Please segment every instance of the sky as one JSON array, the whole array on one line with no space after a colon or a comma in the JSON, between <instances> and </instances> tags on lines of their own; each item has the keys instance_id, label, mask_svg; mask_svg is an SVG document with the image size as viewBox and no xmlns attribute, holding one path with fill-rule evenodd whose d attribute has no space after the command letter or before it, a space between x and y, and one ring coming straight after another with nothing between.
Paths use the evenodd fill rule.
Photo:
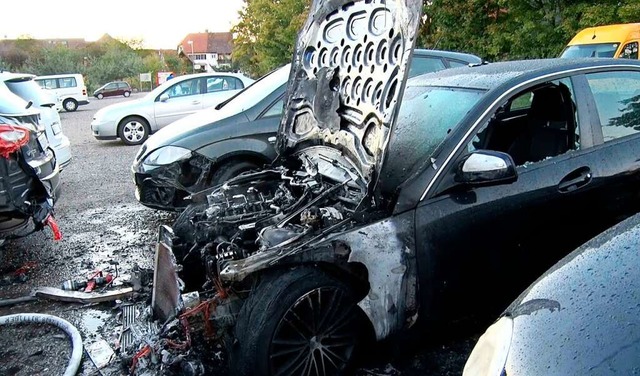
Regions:
<instances>
[{"instance_id":1,"label":"sky","mask_svg":"<svg viewBox=\"0 0 640 376\"><path fill-rule=\"evenodd\" d=\"M37 39L60 38L80 38L93 42L106 33L117 39L142 39L144 47L155 49L174 49L188 33L229 31L232 26L238 22L238 12L244 4L243 0L174 1L166 2L147 0L115 0L68 2L45 0L2 0L2 12L5 16L0 23L0 39L14 39L27 36Z\"/></svg>"}]
</instances>

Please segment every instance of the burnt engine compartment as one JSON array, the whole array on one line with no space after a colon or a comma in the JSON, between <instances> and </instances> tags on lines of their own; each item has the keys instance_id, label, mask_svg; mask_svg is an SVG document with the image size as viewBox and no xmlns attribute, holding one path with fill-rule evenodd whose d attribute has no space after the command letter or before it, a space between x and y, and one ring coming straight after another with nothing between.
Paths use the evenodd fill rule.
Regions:
<instances>
[{"instance_id":1,"label":"burnt engine compartment","mask_svg":"<svg viewBox=\"0 0 640 376\"><path fill-rule=\"evenodd\" d=\"M286 160L288 164L260 171L241 174L217 188L207 196L207 203L188 215L190 237L194 242L183 246L189 248L185 258L198 254L205 266L209 280L216 279L226 260L239 260L261 252L292 246L302 240L311 238L331 229L348 224L367 191L365 182L349 164L348 160L331 148L319 147L313 152L306 151ZM178 237L186 235L176 231Z\"/></svg>"}]
</instances>

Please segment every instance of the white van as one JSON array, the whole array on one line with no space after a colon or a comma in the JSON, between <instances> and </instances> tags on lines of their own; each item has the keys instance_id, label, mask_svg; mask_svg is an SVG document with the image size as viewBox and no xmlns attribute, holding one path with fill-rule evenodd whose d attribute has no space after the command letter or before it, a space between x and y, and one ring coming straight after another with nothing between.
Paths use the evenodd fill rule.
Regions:
<instances>
[{"instance_id":1,"label":"white van","mask_svg":"<svg viewBox=\"0 0 640 376\"><path fill-rule=\"evenodd\" d=\"M61 74L57 75L38 76L35 79L41 87L54 91L62 101L62 105L65 110L69 112L75 111L79 105L84 105L89 104L89 100L85 83L81 74Z\"/></svg>"}]
</instances>

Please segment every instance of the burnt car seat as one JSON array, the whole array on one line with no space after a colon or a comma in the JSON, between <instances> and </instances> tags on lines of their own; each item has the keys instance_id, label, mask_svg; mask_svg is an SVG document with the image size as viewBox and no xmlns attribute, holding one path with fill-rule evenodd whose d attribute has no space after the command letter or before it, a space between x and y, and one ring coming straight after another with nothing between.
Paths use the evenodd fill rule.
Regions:
<instances>
[{"instance_id":1,"label":"burnt car seat","mask_svg":"<svg viewBox=\"0 0 640 376\"><path fill-rule=\"evenodd\" d=\"M575 126L573 104L570 98L565 97L561 88L555 85L545 87L535 90L530 109L527 114L527 125L523 131L514 141L507 151L512 157L517 166L528 162L537 162L549 157L557 156L566 152L570 149L570 136Z\"/></svg>"}]
</instances>

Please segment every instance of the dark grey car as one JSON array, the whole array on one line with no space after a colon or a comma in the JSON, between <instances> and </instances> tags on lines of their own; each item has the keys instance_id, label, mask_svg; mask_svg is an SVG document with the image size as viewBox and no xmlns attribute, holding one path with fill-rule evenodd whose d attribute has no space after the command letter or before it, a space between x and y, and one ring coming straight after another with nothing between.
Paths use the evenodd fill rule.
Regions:
<instances>
[{"instance_id":1,"label":"dark grey car","mask_svg":"<svg viewBox=\"0 0 640 376\"><path fill-rule=\"evenodd\" d=\"M186 197L201 190L217 185L242 172L257 169L273 161L276 155L273 144L282 116L283 103L290 65L286 65L259 80L243 91L222 104L176 121L150 137L137 154L132 167L136 189L136 198L144 205L155 209L172 210L182 210L189 202ZM409 71L409 77L450 68L483 63L481 58L472 54L450 51L415 49Z\"/></svg>"},{"instance_id":2,"label":"dark grey car","mask_svg":"<svg viewBox=\"0 0 640 376\"><path fill-rule=\"evenodd\" d=\"M59 169L53 152L49 147L44 127L40 120L40 114L33 105L12 93L1 81L0 84L0 239L24 236L29 220L33 221L35 231L50 226L54 232L54 238L58 240L59 236L53 215L54 205L60 192Z\"/></svg>"},{"instance_id":3,"label":"dark grey car","mask_svg":"<svg viewBox=\"0 0 640 376\"><path fill-rule=\"evenodd\" d=\"M632 375L640 372L640 294L640 215L636 215L598 235L571 253L547 271L514 301L478 341L464 369L464 376L493 376L508 375L531 376L558 375Z\"/></svg>"}]
</instances>

